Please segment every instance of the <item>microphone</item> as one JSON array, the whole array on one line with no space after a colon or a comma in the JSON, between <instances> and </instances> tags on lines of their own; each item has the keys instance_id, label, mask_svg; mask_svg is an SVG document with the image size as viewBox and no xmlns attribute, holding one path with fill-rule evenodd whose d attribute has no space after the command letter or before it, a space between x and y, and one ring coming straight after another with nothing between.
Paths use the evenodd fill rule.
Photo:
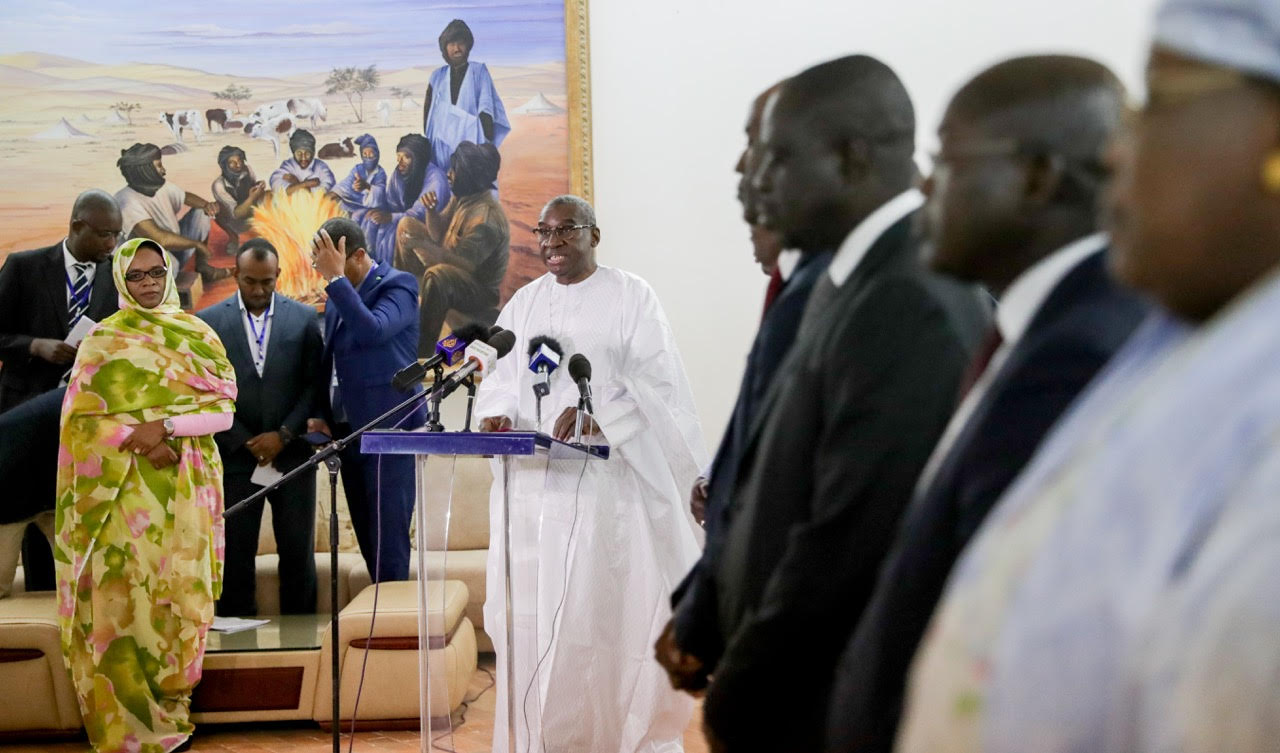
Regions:
<instances>
[{"instance_id":1,"label":"microphone","mask_svg":"<svg viewBox=\"0 0 1280 753\"><path fill-rule=\"evenodd\" d=\"M427 372L435 368L455 365L462 360L468 343L485 341L494 333L483 325L476 322L471 322L460 327L436 343L436 353L422 362L414 362L399 370L393 377L392 386L398 391L407 392L423 380Z\"/></svg>"},{"instance_id":2,"label":"microphone","mask_svg":"<svg viewBox=\"0 0 1280 753\"><path fill-rule=\"evenodd\" d=\"M571 379L577 384L580 394L580 398L588 413L594 413L591 398L590 382L592 371L591 365L588 359L580 353L575 353L569 360L568 368Z\"/></svg>"},{"instance_id":3,"label":"microphone","mask_svg":"<svg viewBox=\"0 0 1280 753\"><path fill-rule=\"evenodd\" d=\"M514 333L508 330L502 330L488 338L488 342L477 341L470 344L466 350L466 363L447 377L439 390L439 397L442 399L448 396L466 381L474 373L486 373L493 368L497 360L508 354L515 345L516 337Z\"/></svg>"},{"instance_id":4,"label":"microphone","mask_svg":"<svg viewBox=\"0 0 1280 753\"><path fill-rule=\"evenodd\" d=\"M528 347L528 353L530 360L528 367L535 375L533 390L538 399L547 396L550 391L550 375L558 366L563 355L563 349L559 342L553 338L547 336L539 335L531 340Z\"/></svg>"}]
</instances>

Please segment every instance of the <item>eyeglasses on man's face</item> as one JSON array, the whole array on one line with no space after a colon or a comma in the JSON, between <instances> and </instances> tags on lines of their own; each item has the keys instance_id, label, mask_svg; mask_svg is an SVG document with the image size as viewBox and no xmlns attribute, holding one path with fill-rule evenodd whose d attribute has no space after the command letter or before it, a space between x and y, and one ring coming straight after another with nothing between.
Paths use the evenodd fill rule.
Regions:
<instances>
[{"instance_id":1,"label":"eyeglasses on man's face","mask_svg":"<svg viewBox=\"0 0 1280 753\"><path fill-rule=\"evenodd\" d=\"M152 268L148 270L135 270L126 272L125 279L130 282L141 282L146 276L155 279L161 279L165 277L167 273L167 269L162 266Z\"/></svg>"},{"instance_id":2,"label":"eyeglasses on man's face","mask_svg":"<svg viewBox=\"0 0 1280 753\"><path fill-rule=\"evenodd\" d=\"M545 242L554 237L561 240L570 240L577 237L578 231L596 227L590 224L572 224L555 227L539 226L532 229L533 234L537 237L539 241Z\"/></svg>"}]
</instances>

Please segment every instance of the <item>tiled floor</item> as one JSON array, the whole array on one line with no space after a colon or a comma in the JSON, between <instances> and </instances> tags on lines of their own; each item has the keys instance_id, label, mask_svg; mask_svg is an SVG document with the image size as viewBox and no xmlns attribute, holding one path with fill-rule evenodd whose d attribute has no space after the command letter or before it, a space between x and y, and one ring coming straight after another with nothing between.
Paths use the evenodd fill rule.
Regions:
<instances>
[{"instance_id":1,"label":"tiled floor","mask_svg":"<svg viewBox=\"0 0 1280 753\"><path fill-rule=\"evenodd\" d=\"M191 751L220 753L330 753L331 737L313 723L273 723L249 725L203 725L198 728ZM452 740L438 732L433 749L439 753L488 753L491 749L495 695L491 687L493 663L492 654L481 657L481 668L472 679L467 699L474 699L464 714L455 713ZM417 753L420 748L419 731L373 731L357 733L352 752L377 753ZM2 753L86 753L88 744L81 742L0 745ZM700 712L696 712L685 734L685 753L706 753L707 749L700 732ZM341 751L346 752L351 744L350 736L343 734Z\"/></svg>"}]
</instances>

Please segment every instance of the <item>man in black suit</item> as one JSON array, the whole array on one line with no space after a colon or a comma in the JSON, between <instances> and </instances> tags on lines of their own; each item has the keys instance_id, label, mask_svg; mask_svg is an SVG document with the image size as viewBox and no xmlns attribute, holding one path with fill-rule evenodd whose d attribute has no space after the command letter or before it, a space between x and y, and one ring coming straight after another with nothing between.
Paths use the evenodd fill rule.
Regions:
<instances>
[{"instance_id":1,"label":"man in black suit","mask_svg":"<svg viewBox=\"0 0 1280 753\"><path fill-rule=\"evenodd\" d=\"M0 415L0 486L4 491L0 512L0 598L6 597L11 591L24 533L33 523L43 536L52 538L54 531L54 518L61 405L66 389L59 387L36 397Z\"/></svg>"},{"instance_id":2,"label":"man in black suit","mask_svg":"<svg viewBox=\"0 0 1280 753\"><path fill-rule=\"evenodd\" d=\"M707 567L724 524L729 497L745 447L745 440L776 372L791 347L812 289L826 270L832 255L830 249L807 249L785 279L771 276L772 300L766 300L766 310L748 357L734 410L706 478L698 478L690 497L694 517L705 525L707 542L703 557L672 593L673 615L655 646L655 653L675 688L694 691L704 688L707 680L700 657L710 652L703 645L720 640L714 630L703 632L704 626L714 626L716 605L713 591L706 585ZM780 83L763 92L754 100L746 127L747 145L736 168L740 174L739 197L744 209L744 218L755 232L759 209L749 180L758 163L757 143L765 106L776 94ZM783 284L774 292L773 279Z\"/></svg>"},{"instance_id":3,"label":"man in black suit","mask_svg":"<svg viewBox=\"0 0 1280 753\"><path fill-rule=\"evenodd\" d=\"M713 750L813 751L820 742L834 663L854 627L917 476L952 410L962 372L990 317L976 290L935 276L920 266L912 225L923 198L914 188L914 112L905 88L890 68L868 56L851 56L813 67L788 80L766 111L761 134L761 162L753 178L765 226L780 233L787 248L838 249L812 293L794 343L761 406L733 484L726 528L715 551L708 585L717 601L718 641L699 656L711 676L704 706L706 731Z\"/></svg>"},{"instance_id":4,"label":"man in black suit","mask_svg":"<svg viewBox=\"0 0 1280 753\"><path fill-rule=\"evenodd\" d=\"M277 252L267 240L255 238L241 245L234 270L238 294L197 314L217 332L235 369L238 388L235 417L231 430L214 435L225 465L224 487L229 505L247 497L262 488L251 479L259 467L287 472L305 461L312 452L300 436L305 433L308 419L315 416L318 391L323 388L320 360L322 347L317 311L274 292L280 266ZM306 474L268 495L279 559L281 613L314 613L316 598L314 539L316 487L314 474ZM256 615L255 565L262 506L256 503L226 520L226 550L223 592L216 609L220 616Z\"/></svg>"},{"instance_id":5,"label":"man in black suit","mask_svg":"<svg viewBox=\"0 0 1280 753\"><path fill-rule=\"evenodd\" d=\"M11 254L0 269L0 387L0 413L9 410L23 402L58 386L74 361L77 347L64 341L82 316L96 323L118 310L117 294L111 272L110 255L120 238L122 225L120 209L111 195L96 189L82 192L73 204L67 237L61 242L45 248ZM46 539L33 524L27 531L23 546L24 573L27 590L52 590L54 582L52 554Z\"/></svg>"},{"instance_id":6,"label":"man in black suit","mask_svg":"<svg viewBox=\"0 0 1280 753\"><path fill-rule=\"evenodd\" d=\"M1099 233L1096 207L1106 176L1100 156L1119 126L1124 104L1124 89L1112 73L1094 61L1068 56L1041 56L1007 60L978 75L954 96L939 130L941 149L924 190L929 198L925 211L933 268L966 281L982 282L999 299L990 362L974 362L974 381L929 461L869 604L840 661L828 717L827 751L892 751L909 665L956 558L996 501L1026 463L1056 420L1126 339L1146 312L1143 303L1107 278L1104 259L1105 236Z\"/></svg>"}]
</instances>

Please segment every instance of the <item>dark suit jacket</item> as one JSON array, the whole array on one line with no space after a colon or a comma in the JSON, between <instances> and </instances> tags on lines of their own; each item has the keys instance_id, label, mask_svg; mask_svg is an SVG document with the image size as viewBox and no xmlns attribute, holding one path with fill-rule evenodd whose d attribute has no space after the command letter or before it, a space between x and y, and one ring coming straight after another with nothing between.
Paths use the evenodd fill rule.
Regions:
<instances>
[{"instance_id":1,"label":"dark suit jacket","mask_svg":"<svg viewBox=\"0 0 1280 753\"><path fill-rule=\"evenodd\" d=\"M715 579L724 652L715 669L704 707L705 720L730 750L811 751L820 743L833 666L859 617L919 473L953 409L961 375L989 323L989 311L976 289L944 280L921 268L910 215L883 233L840 288L825 275L813 290L797 340L774 382L748 446L732 497L731 520L716 562Z\"/></svg>"},{"instance_id":2,"label":"dark suit jacket","mask_svg":"<svg viewBox=\"0 0 1280 753\"><path fill-rule=\"evenodd\" d=\"M303 462L311 453L308 445L301 438L306 432L306 419L320 415L316 404L317 396L327 384L320 370L322 343L316 309L276 294L263 376L257 374L246 333L237 294L196 314L211 326L222 341L235 371L238 390L233 425L229 430L216 434L215 438L228 473L251 474L258 461L243 444L258 434L286 427L296 436L278 456L274 464L277 469L287 471Z\"/></svg>"},{"instance_id":3,"label":"dark suit jacket","mask_svg":"<svg viewBox=\"0 0 1280 753\"><path fill-rule=\"evenodd\" d=\"M0 490L0 524L12 523L27 519L41 512L55 510L61 404L67 388L59 387L26 401L0 415Z\"/></svg>"},{"instance_id":4,"label":"dark suit jacket","mask_svg":"<svg viewBox=\"0 0 1280 753\"><path fill-rule=\"evenodd\" d=\"M706 516L706 545L703 556L672 594L677 644L685 651L713 662L718 657L719 633L717 626L715 589L710 579L703 576L710 560L706 553L717 550L716 541L725 524L725 515L748 435L776 372L795 340L800 321L814 286L827 269L832 256L829 251L804 256L764 316L750 351L735 407L711 467Z\"/></svg>"},{"instance_id":5,"label":"dark suit jacket","mask_svg":"<svg viewBox=\"0 0 1280 753\"><path fill-rule=\"evenodd\" d=\"M70 366L52 364L29 354L30 342L36 338L64 339L69 332L66 276L61 242L46 248L11 254L0 268L0 362L0 411L56 387ZM85 314L97 323L118 310L118 298L111 272L111 261L107 260L97 265L88 308Z\"/></svg>"},{"instance_id":6,"label":"dark suit jacket","mask_svg":"<svg viewBox=\"0 0 1280 753\"><path fill-rule=\"evenodd\" d=\"M909 666L957 557L1000 496L1029 460L1052 425L1128 337L1145 314L1145 307L1134 295L1116 286L1107 276L1102 251L1077 264L1051 291L1014 347L937 468L936 474L906 512L899 535L880 575L875 593L838 665L828 718L827 749L833 751L892 751Z\"/></svg>"},{"instance_id":7,"label":"dark suit jacket","mask_svg":"<svg viewBox=\"0 0 1280 753\"><path fill-rule=\"evenodd\" d=\"M324 324L324 346L321 369L325 379L323 407L327 421L333 425L328 386L335 363L342 388L341 398L351 425L357 428L403 401L408 396L391 387L392 378L399 369L417 360L419 329L417 279L385 262L372 269L357 291L345 278L329 285ZM421 424L420 415L402 424L401 428L414 427Z\"/></svg>"}]
</instances>

